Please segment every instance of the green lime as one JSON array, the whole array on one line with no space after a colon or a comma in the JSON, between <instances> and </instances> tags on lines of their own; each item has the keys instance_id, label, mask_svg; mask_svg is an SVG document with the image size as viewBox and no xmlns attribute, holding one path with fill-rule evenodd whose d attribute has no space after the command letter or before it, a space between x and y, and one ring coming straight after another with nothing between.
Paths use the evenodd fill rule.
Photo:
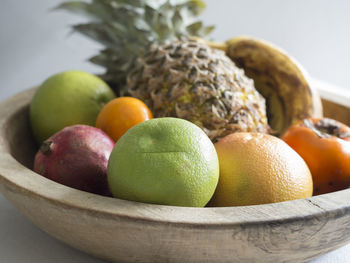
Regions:
<instances>
[{"instance_id":1,"label":"green lime","mask_svg":"<svg viewBox=\"0 0 350 263\"><path fill-rule=\"evenodd\" d=\"M139 124L128 130L118 141L114 147L108 163L108 180L111 191L115 197L123 199L148 203L181 206L201 207L205 206L212 196L218 183L219 171L219 165L217 153L211 141L199 127L186 120L174 118L156 118Z\"/></svg>"},{"instance_id":2,"label":"green lime","mask_svg":"<svg viewBox=\"0 0 350 263\"><path fill-rule=\"evenodd\" d=\"M33 133L38 143L40 143L55 133L67 126L78 124L84 124L94 126L98 113L107 102L115 98L115 94L107 84L97 76L85 72L77 71L67 71L52 76L45 81L38 89L35 94L30 105L30 121Z\"/></svg>"}]
</instances>

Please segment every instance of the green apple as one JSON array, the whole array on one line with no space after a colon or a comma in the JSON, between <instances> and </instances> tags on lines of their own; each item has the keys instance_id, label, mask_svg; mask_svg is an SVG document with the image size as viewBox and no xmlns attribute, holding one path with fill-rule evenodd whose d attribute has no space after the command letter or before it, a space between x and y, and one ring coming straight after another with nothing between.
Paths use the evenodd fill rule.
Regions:
<instances>
[{"instance_id":1,"label":"green apple","mask_svg":"<svg viewBox=\"0 0 350 263\"><path fill-rule=\"evenodd\" d=\"M115 93L103 80L96 76L85 72L77 71L68 71L56 74L50 77L39 87L34 96L30 105L30 122L33 134L39 144L52 135L67 126L78 124L84 124L94 126L98 113L106 103L115 98Z\"/></svg>"}]
</instances>

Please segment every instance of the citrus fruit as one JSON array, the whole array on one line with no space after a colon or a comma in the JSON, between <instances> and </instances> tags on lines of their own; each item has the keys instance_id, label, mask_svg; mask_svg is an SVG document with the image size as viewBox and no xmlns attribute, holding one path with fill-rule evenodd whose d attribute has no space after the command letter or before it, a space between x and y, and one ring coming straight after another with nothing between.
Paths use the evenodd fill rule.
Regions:
<instances>
[{"instance_id":1,"label":"citrus fruit","mask_svg":"<svg viewBox=\"0 0 350 263\"><path fill-rule=\"evenodd\" d=\"M115 99L114 99L105 105L98 115L96 122L96 127L101 129L107 133L114 141L118 141L119 138L129 129L135 125L142 122L154 118L148 107L140 100L136 98L130 97L120 97Z\"/></svg>"},{"instance_id":2,"label":"citrus fruit","mask_svg":"<svg viewBox=\"0 0 350 263\"><path fill-rule=\"evenodd\" d=\"M259 133L234 133L225 137L215 144L215 147L219 158L220 168L220 173L219 182L213 198L210 203L211 206L231 206L254 205L278 202L303 198L312 196L312 192L313 186L311 174L306 164L303 160L295 151L279 138L270 135Z\"/></svg>"},{"instance_id":3,"label":"citrus fruit","mask_svg":"<svg viewBox=\"0 0 350 263\"><path fill-rule=\"evenodd\" d=\"M66 71L52 76L45 81L38 89L35 94L30 105L30 121L32 130L37 142L41 144L43 141L66 126L77 124L83 124L95 126L96 119L99 112L106 103L114 98L115 95L111 88L102 80L96 76L85 72L77 71Z\"/></svg>"},{"instance_id":4,"label":"citrus fruit","mask_svg":"<svg viewBox=\"0 0 350 263\"><path fill-rule=\"evenodd\" d=\"M158 204L181 206L202 207L206 205L214 193L218 181L219 169L218 158L213 144L204 132L197 126L186 120L174 118L156 118L141 123L128 130L116 143L109 159L107 176L111 192L115 197L135 201Z\"/></svg>"}]
</instances>

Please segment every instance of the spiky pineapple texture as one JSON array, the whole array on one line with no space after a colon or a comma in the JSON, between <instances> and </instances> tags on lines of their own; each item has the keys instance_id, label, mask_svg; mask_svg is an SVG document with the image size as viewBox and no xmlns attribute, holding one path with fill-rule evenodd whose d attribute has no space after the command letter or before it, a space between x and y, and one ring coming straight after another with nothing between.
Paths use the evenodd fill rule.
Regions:
<instances>
[{"instance_id":1,"label":"spiky pineapple texture","mask_svg":"<svg viewBox=\"0 0 350 263\"><path fill-rule=\"evenodd\" d=\"M142 100L149 106L155 117L177 117L189 120L201 127L214 142L228 134L239 131L268 132L269 128L266 115L265 100L255 89L253 80L246 77L243 70L238 68L221 50L215 50L200 42L193 40L177 40L168 44L152 46L145 56L139 58L136 67L128 76L126 88L129 94Z\"/></svg>"},{"instance_id":2,"label":"spiky pineapple texture","mask_svg":"<svg viewBox=\"0 0 350 263\"><path fill-rule=\"evenodd\" d=\"M56 8L86 15L90 20L90 22L76 25L73 26L75 30L93 39L102 44L105 48L97 55L89 59L94 63L107 68L104 77L110 84L121 88L125 83L126 76L132 68L137 57L142 56L149 48L151 44L161 44L167 41L172 41L183 37L194 36L203 37L207 35L213 30L213 26L203 26L202 22L195 20L205 7L203 0L93 0L89 2L83 1L71 1L63 3Z\"/></svg>"}]
</instances>

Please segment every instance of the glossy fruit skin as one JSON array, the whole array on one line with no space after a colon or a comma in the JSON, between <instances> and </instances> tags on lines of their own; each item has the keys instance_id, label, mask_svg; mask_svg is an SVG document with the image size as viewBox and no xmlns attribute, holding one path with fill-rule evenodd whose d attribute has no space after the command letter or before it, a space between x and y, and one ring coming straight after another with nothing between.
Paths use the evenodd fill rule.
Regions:
<instances>
[{"instance_id":1,"label":"glossy fruit skin","mask_svg":"<svg viewBox=\"0 0 350 263\"><path fill-rule=\"evenodd\" d=\"M219 182L214 195L208 206L236 206L255 205L279 202L309 197L312 196L312 178L309 169L303 160L295 151L279 138L270 135L259 133L233 133L223 138L214 144L219 158L220 168L220 173Z\"/></svg>"},{"instance_id":2,"label":"glossy fruit skin","mask_svg":"<svg viewBox=\"0 0 350 263\"><path fill-rule=\"evenodd\" d=\"M219 178L219 167L218 158L214 146L208 136L197 126L186 120L175 118L156 118L141 123L128 130L115 145L108 164L108 180L111 191L114 197L134 201L157 204L178 206L201 207L206 205L214 193Z\"/></svg>"},{"instance_id":3,"label":"glossy fruit skin","mask_svg":"<svg viewBox=\"0 0 350 263\"><path fill-rule=\"evenodd\" d=\"M112 90L103 80L96 76L83 71L66 71L54 75L48 78L36 91L30 105L30 122L33 134L39 145L48 138L65 127L77 124L82 124L95 126L97 115L106 103L115 98L115 94Z\"/></svg>"},{"instance_id":4,"label":"glossy fruit skin","mask_svg":"<svg viewBox=\"0 0 350 263\"><path fill-rule=\"evenodd\" d=\"M118 141L121 136L129 129L137 124L142 122L153 118L152 114L148 107L140 100L136 98L130 97L119 97L111 101L104 106L98 115L96 122L96 127L101 129L107 133L114 141Z\"/></svg>"},{"instance_id":5,"label":"glossy fruit skin","mask_svg":"<svg viewBox=\"0 0 350 263\"><path fill-rule=\"evenodd\" d=\"M342 123L335 121L341 129L341 132L348 135L342 138L335 136L320 137L313 129L304 126L303 121L289 128L282 138L289 145L305 160L313 176L314 190L314 195L323 194L347 188L350 186L350 128ZM321 120L320 118L309 119L314 124Z\"/></svg>"},{"instance_id":6,"label":"glossy fruit skin","mask_svg":"<svg viewBox=\"0 0 350 263\"><path fill-rule=\"evenodd\" d=\"M52 136L44 142L35 156L34 165L34 171L52 180L70 187L81 190L93 193L107 196L111 196L108 185L107 178L107 167L110 154L114 146L114 142L102 130L86 125L73 125L65 128Z\"/></svg>"}]
</instances>

